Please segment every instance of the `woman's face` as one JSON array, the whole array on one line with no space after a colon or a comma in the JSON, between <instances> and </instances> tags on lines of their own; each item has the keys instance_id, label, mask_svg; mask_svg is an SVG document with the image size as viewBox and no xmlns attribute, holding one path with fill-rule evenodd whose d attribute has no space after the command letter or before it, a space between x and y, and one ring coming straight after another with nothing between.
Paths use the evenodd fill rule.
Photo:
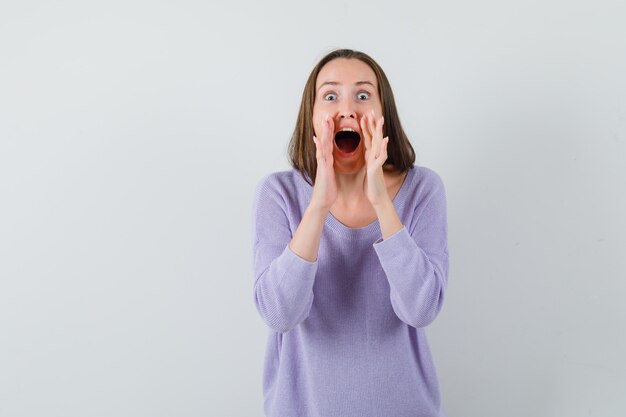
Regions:
<instances>
[{"instance_id":1,"label":"woman's face","mask_svg":"<svg viewBox=\"0 0 626 417\"><path fill-rule=\"evenodd\" d=\"M328 114L333 122L333 130L332 135L334 144L333 151L334 167L336 171L346 173L354 173L360 170L365 164L364 152L365 146L360 126L361 119L366 113L370 118L373 110L376 120L382 116L382 106L378 92L378 85L375 73L367 64L358 59L337 58L324 65L320 71L316 80L316 92L313 110L313 122L316 137L321 138L323 118ZM356 133L345 132L338 133L347 129L353 129Z\"/></svg>"}]
</instances>

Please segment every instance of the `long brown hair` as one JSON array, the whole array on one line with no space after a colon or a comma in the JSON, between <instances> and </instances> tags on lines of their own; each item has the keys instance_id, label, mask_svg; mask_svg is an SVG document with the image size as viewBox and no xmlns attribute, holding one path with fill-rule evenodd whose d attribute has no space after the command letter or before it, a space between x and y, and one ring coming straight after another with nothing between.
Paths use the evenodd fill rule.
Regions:
<instances>
[{"instance_id":1,"label":"long brown hair","mask_svg":"<svg viewBox=\"0 0 626 417\"><path fill-rule=\"evenodd\" d=\"M407 136L402 128L397 111L391 87L383 70L372 58L365 53L349 49L338 49L329 53L321 59L313 69L305 85L298 114L296 125L289 143L289 161L294 168L299 170L307 182L313 186L315 181L317 166L315 143L313 141L314 129L312 120L315 97L315 86L318 74L324 65L337 58L356 59L360 60L368 65L376 75L378 86L378 93L381 101L384 120L383 137L388 136L387 157L384 167L394 167L402 173L406 172L415 163L415 152Z\"/></svg>"}]
</instances>

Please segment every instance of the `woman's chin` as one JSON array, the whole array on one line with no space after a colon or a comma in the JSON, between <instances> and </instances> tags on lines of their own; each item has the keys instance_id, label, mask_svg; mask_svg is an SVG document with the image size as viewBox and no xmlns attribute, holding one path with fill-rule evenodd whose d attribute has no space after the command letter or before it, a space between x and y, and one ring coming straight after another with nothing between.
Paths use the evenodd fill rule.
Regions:
<instances>
[{"instance_id":1,"label":"woman's chin","mask_svg":"<svg viewBox=\"0 0 626 417\"><path fill-rule=\"evenodd\" d=\"M358 157L361 152L362 146L362 141L359 141L358 145L352 150L345 150L338 147L336 143L334 145L334 156L336 156L341 159L347 159L345 160L355 159Z\"/></svg>"},{"instance_id":2,"label":"woman's chin","mask_svg":"<svg viewBox=\"0 0 626 417\"><path fill-rule=\"evenodd\" d=\"M338 148L334 150L333 154L334 164L334 168L336 172L343 173L358 173L365 163L364 154L360 146L358 146L355 150L349 153L343 152Z\"/></svg>"}]
</instances>

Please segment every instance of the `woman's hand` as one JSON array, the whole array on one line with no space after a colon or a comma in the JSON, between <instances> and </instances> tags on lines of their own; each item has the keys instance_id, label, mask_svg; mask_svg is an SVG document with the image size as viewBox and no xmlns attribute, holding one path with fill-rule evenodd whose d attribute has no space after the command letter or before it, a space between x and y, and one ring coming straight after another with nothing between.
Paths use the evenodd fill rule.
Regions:
<instances>
[{"instance_id":1,"label":"woman's hand","mask_svg":"<svg viewBox=\"0 0 626 417\"><path fill-rule=\"evenodd\" d=\"M382 167L387 158L387 149L388 137L382 138L382 130L384 122L384 118L375 119L374 111L372 110L371 114L364 114L360 121L360 125L366 150L365 151L366 173L364 184L364 191L371 204L375 206L388 202L390 199L388 194Z\"/></svg>"},{"instance_id":2,"label":"woman's hand","mask_svg":"<svg viewBox=\"0 0 626 417\"><path fill-rule=\"evenodd\" d=\"M314 136L313 139L316 146L316 156L317 164L316 177L312 196L310 204L312 204L317 208L329 210L334 203L338 194L333 163L334 122L327 113L320 125L316 126L316 130L321 133L320 138Z\"/></svg>"}]
</instances>

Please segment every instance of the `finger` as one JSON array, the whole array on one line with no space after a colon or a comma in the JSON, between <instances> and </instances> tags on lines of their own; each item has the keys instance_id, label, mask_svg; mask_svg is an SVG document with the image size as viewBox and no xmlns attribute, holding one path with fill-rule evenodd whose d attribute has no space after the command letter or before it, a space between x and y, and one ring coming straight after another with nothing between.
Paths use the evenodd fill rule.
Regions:
<instances>
[{"instance_id":1,"label":"finger","mask_svg":"<svg viewBox=\"0 0 626 417\"><path fill-rule=\"evenodd\" d=\"M381 150L383 146L383 134L382 129L384 121L384 117L380 116L382 117L376 121L376 133L375 135L377 139L377 150L380 155Z\"/></svg>"},{"instance_id":2,"label":"finger","mask_svg":"<svg viewBox=\"0 0 626 417\"><path fill-rule=\"evenodd\" d=\"M319 159L321 155L321 147L315 135L314 134L313 139L315 145L316 151L316 159L320 160Z\"/></svg>"},{"instance_id":3,"label":"finger","mask_svg":"<svg viewBox=\"0 0 626 417\"><path fill-rule=\"evenodd\" d=\"M380 147L376 145L373 145L372 150L374 157L374 159L377 159L379 155L379 153Z\"/></svg>"},{"instance_id":4,"label":"finger","mask_svg":"<svg viewBox=\"0 0 626 417\"><path fill-rule=\"evenodd\" d=\"M389 137L385 137L382 141L381 146L380 153L379 157L386 161L387 158L387 146L389 141Z\"/></svg>"},{"instance_id":5,"label":"finger","mask_svg":"<svg viewBox=\"0 0 626 417\"><path fill-rule=\"evenodd\" d=\"M333 149L334 135L334 123L332 117L329 116L331 115L327 115L327 135L325 143L325 148L327 156L329 161L332 156Z\"/></svg>"},{"instance_id":6,"label":"finger","mask_svg":"<svg viewBox=\"0 0 626 417\"><path fill-rule=\"evenodd\" d=\"M377 123L373 109L371 112L371 116L372 117L368 116L368 124L371 131L372 137L372 149L376 157L379 153L380 145L380 141L381 139L378 134Z\"/></svg>"},{"instance_id":7,"label":"finger","mask_svg":"<svg viewBox=\"0 0 626 417\"><path fill-rule=\"evenodd\" d=\"M378 154L379 147L379 143L381 138L377 136L376 122L374 110L371 111L371 115L372 116L368 115L368 122L369 128L371 132L372 138L372 148L374 152L374 156Z\"/></svg>"},{"instance_id":8,"label":"finger","mask_svg":"<svg viewBox=\"0 0 626 417\"><path fill-rule=\"evenodd\" d=\"M317 129L313 132L316 133L315 138L319 150L321 151L323 150L323 146L324 138L326 133L325 132L326 128L325 127L325 121L322 117L322 119L317 126Z\"/></svg>"},{"instance_id":9,"label":"finger","mask_svg":"<svg viewBox=\"0 0 626 417\"><path fill-rule=\"evenodd\" d=\"M376 122L374 110L371 111L371 115L372 116L368 115L368 123L372 136L372 138L375 142L377 138L375 137L376 131Z\"/></svg>"},{"instance_id":10,"label":"finger","mask_svg":"<svg viewBox=\"0 0 626 417\"><path fill-rule=\"evenodd\" d=\"M369 150L371 147L371 136L368 129L367 115L364 114L361 118L360 122L361 132L363 136L363 138L366 150Z\"/></svg>"},{"instance_id":11,"label":"finger","mask_svg":"<svg viewBox=\"0 0 626 417\"><path fill-rule=\"evenodd\" d=\"M329 114L326 114L325 124L326 132L326 138L325 138L328 143L332 142L334 140L333 136L334 128L334 123L332 119Z\"/></svg>"}]
</instances>

